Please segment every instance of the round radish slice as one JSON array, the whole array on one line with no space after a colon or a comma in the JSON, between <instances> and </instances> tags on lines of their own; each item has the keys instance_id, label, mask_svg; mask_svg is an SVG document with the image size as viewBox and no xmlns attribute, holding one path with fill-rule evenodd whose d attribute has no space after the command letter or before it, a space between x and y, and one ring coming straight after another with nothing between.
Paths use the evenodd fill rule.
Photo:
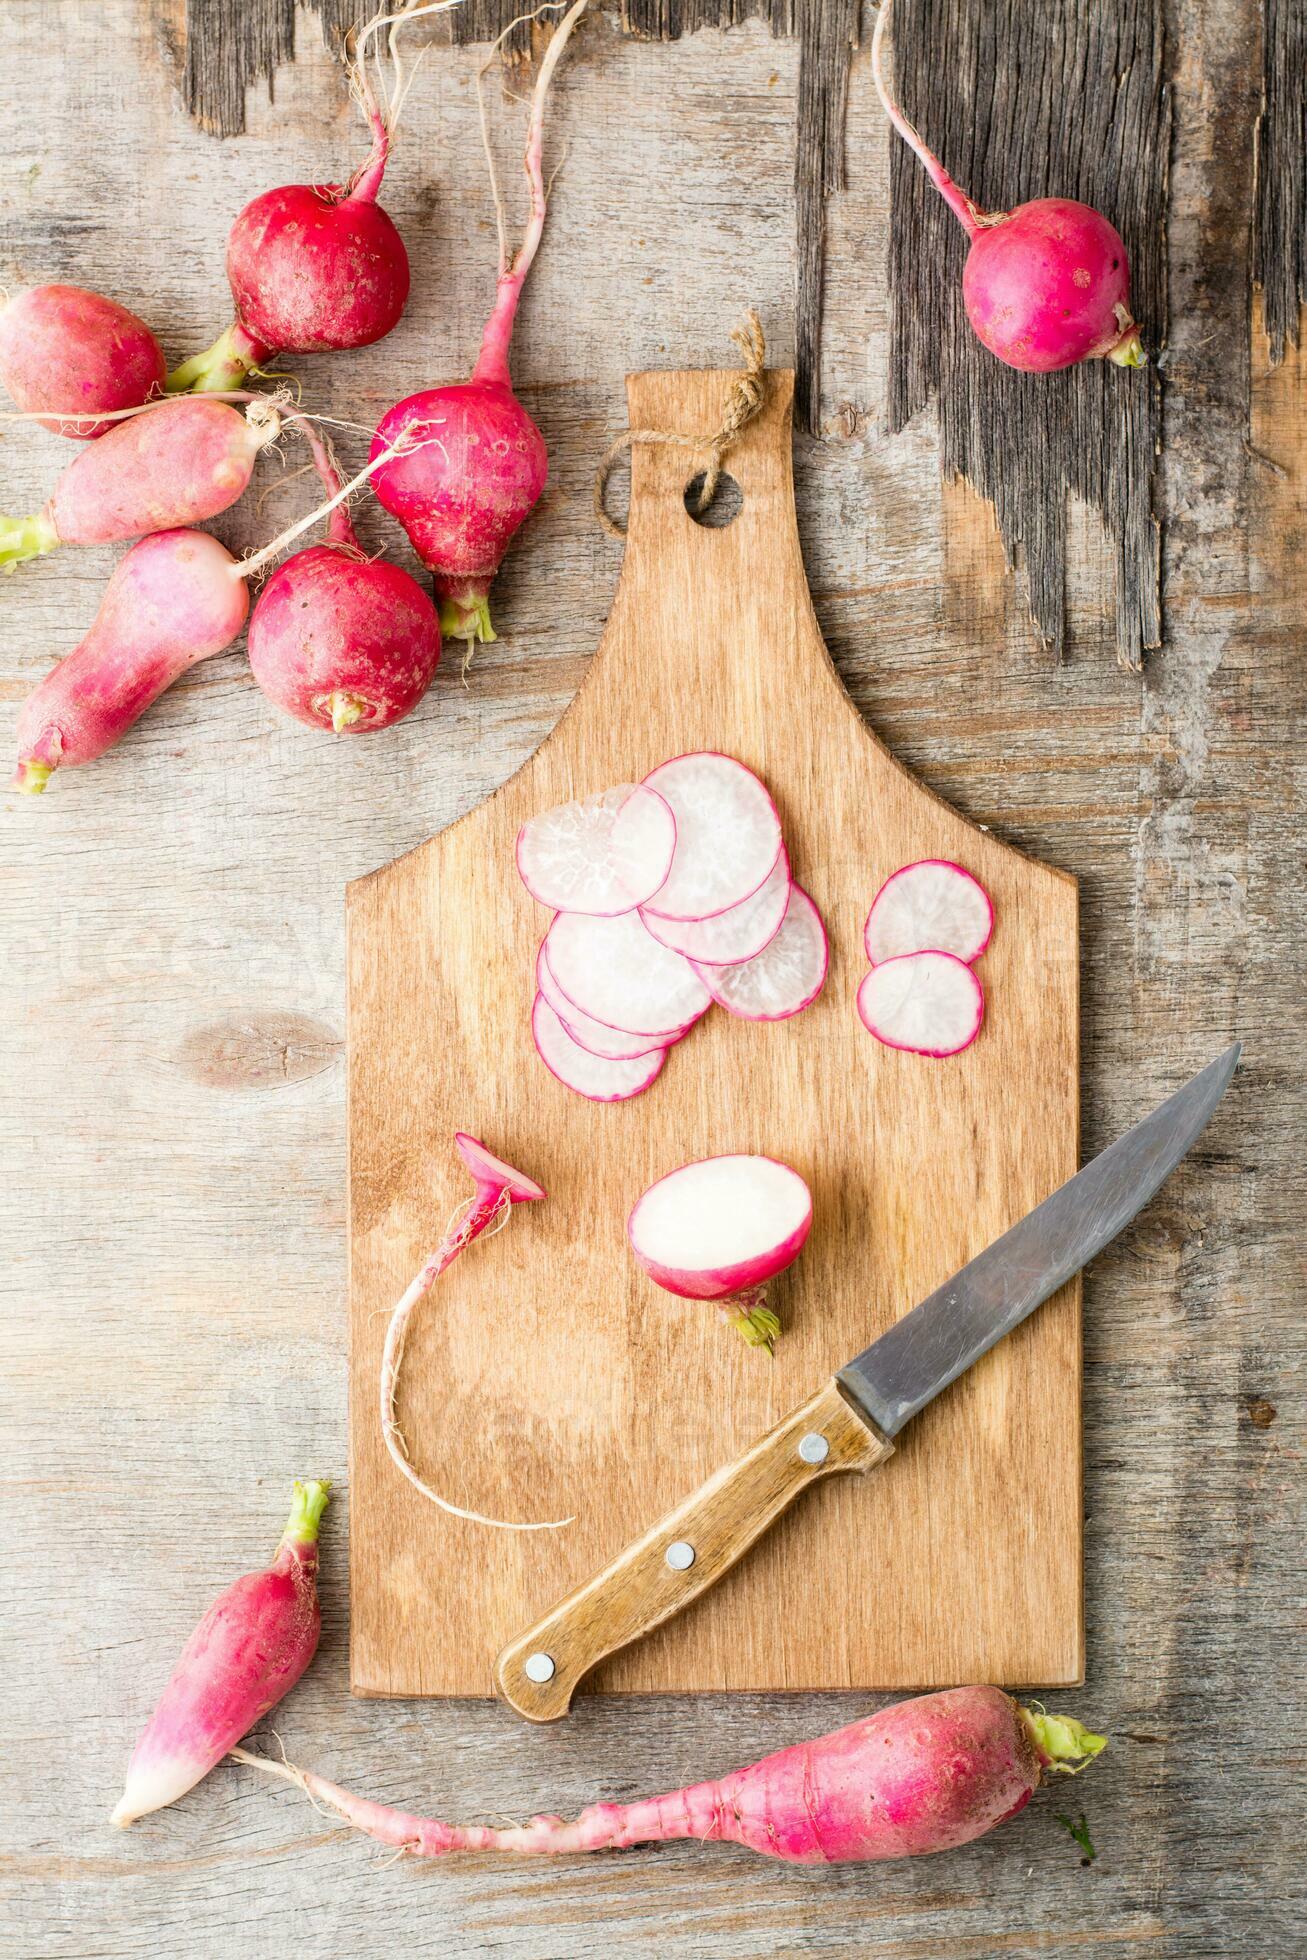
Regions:
<instances>
[{"instance_id":1,"label":"round radish slice","mask_svg":"<svg viewBox=\"0 0 1307 1960\"><path fill-rule=\"evenodd\" d=\"M759 890L776 863L782 844L780 821L769 794L755 775L735 759L713 752L695 752L667 761L646 777L645 786L657 792L670 806L676 825L676 846L666 880L647 902L649 911L670 920L703 920L741 904Z\"/></svg>"},{"instance_id":2,"label":"round radish slice","mask_svg":"<svg viewBox=\"0 0 1307 1960\"><path fill-rule=\"evenodd\" d=\"M971 874L952 861L924 860L905 866L891 875L876 895L866 922L864 937L867 955L873 965L919 951L942 951L970 964L986 950L994 926L993 906L986 891Z\"/></svg>"},{"instance_id":3,"label":"round radish slice","mask_svg":"<svg viewBox=\"0 0 1307 1960\"><path fill-rule=\"evenodd\" d=\"M761 953L746 962L728 966L694 965L712 997L734 1015L751 1020L770 1021L790 1017L809 1005L821 989L827 970L828 944L821 918L810 897L796 884L792 885L783 925Z\"/></svg>"},{"instance_id":4,"label":"round radish slice","mask_svg":"<svg viewBox=\"0 0 1307 1960\"><path fill-rule=\"evenodd\" d=\"M635 1060L671 1043L657 1041L649 1035L629 1034L597 1022L570 1003L553 978L542 943L537 956L536 969L537 991L555 1011L567 1033L581 1046L597 1057L613 1060Z\"/></svg>"},{"instance_id":5,"label":"round radish slice","mask_svg":"<svg viewBox=\"0 0 1307 1960\"><path fill-rule=\"evenodd\" d=\"M642 1058L619 1060L596 1057L572 1038L555 1011L541 994L536 996L532 1013L532 1034L537 1051L548 1069L561 1083L592 1101L611 1102L632 1098L647 1089L661 1070L668 1050L660 1047Z\"/></svg>"},{"instance_id":6,"label":"round radish slice","mask_svg":"<svg viewBox=\"0 0 1307 1960\"><path fill-rule=\"evenodd\" d=\"M950 953L928 950L892 958L872 968L862 982L857 995L858 1012L869 1032L885 1045L935 1058L947 1057L966 1049L978 1035L984 1015L984 996L980 983L968 965Z\"/></svg>"},{"instance_id":7,"label":"round radish slice","mask_svg":"<svg viewBox=\"0 0 1307 1960\"><path fill-rule=\"evenodd\" d=\"M669 806L657 793L642 786L625 785L558 807L529 820L519 831L515 853L520 877L533 898L553 909L597 916L612 916L628 912L656 892L666 879L675 851L676 825Z\"/></svg>"},{"instance_id":8,"label":"round radish slice","mask_svg":"<svg viewBox=\"0 0 1307 1960\"><path fill-rule=\"evenodd\" d=\"M758 891L740 905L701 921L677 921L661 919L646 908L640 910L644 925L656 940L697 963L708 965L738 964L757 956L780 930L787 909L791 883L788 857L783 847L772 870Z\"/></svg>"},{"instance_id":9,"label":"round radish slice","mask_svg":"<svg viewBox=\"0 0 1307 1960\"><path fill-rule=\"evenodd\" d=\"M710 992L689 962L652 939L636 912L606 919L560 912L546 936L546 958L556 984L567 1000L593 1019L623 1031L648 1034L668 1042L709 1006Z\"/></svg>"}]
</instances>

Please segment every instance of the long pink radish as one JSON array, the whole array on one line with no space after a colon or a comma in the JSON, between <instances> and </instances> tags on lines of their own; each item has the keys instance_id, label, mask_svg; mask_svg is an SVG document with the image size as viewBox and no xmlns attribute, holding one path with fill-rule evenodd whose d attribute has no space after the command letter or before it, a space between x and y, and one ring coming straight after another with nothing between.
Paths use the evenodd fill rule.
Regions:
<instances>
[{"instance_id":1,"label":"long pink radish","mask_svg":"<svg viewBox=\"0 0 1307 1960\"><path fill-rule=\"evenodd\" d=\"M772 870L757 892L737 906L702 920L676 921L665 919L646 909L640 911L644 926L656 940L699 965L723 966L742 963L760 955L782 927L788 908L792 880L788 857L783 847Z\"/></svg>"},{"instance_id":2,"label":"long pink radish","mask_svg":"<svg viewBox=\"0 0 1307 1960\"><path fill-rule=\"evenodd\" d=\"M632 1059L613 1059L595 1055L570 1034L556 1011L542 994L536 995L532 1010L531 1024L533 1040L542 1062L562 1085L592 1101L607 1103L629 1100L648 1089L662 1069L668 1050L664 1045Z\"/></svg>"},{"instance_id":3,"label":"long pink radish","mask_svg":"<svg viewBox=\"0 0 1307 1960\"><path fill-rule=\"evenodd\" d=\"M984 995L979 981L968 964L946 952L924 951L888 959L873 967L862 982L857 995L857 1010L869 1032L886 1046L938 1059L965 1051L978 1036L984 1016Z\"/></svg>"},{"instance_id":4,"label":"long pink radish","mask_svg":"<svg viewBox=\"0 0 1307 1960\"><path fill-rule=\"evenodd\" d=\"M553 1815L535 1816L522 1826L453 1825L360 1798L311 1772L237 1748L234 1759L298 1786L313 1803L397 1852L430 1859L458 1852L510 1852L533 1856L583 1853L679 1839L732 1842L786 1863L820 1865L925 1855L956 1848L983 1835L1023 1809L1047 1773L1081 1769L1107 1745L1072 1717L1051 1716L1021 1706L996 1688L972 1685L904 1701L811 1742L795 1745L722 1777L635 1802L593 1804L571 1824Z\"/></svg>"},{"instance_id":5,"label":"long pink radish","mask_svg":"<svg viewBox=\"0 0 1307 1960\"><path fill-rule=\"evenodd\" d=\"M130 1760L124 1791L111 1820L121 1827L176 1801L191 1789L297 1684L317 1649L321 1619L316 1587L319 1527L330 1485L316 1481L295 1483L291 1513L271 1567L238 1579L212 1604L188 1640Z\"/></svg>"},{"instance_id":6,"label":"long pink radish","mask_svg":"<svg viewBox=\"0 0 1307 1960\"><path fill-rule=\"evenodd\" d=\"M626 1232L636 1261L656 1284L678 1297L717 1302L725 1318L750 1345L773 1349L781 1322L767 1304L767 1283L794 1262L806 1241L812 1221L812 1197L804 1180L792 1168L768 1156L735 1154L694 1161L664 1176L646 1190L629 1215Z\"/></svg>"},{"instance_id":7,"label":"long pink radish","mask_svg":"<svg viewBox=\"0 0 1307 1960\"><path fill-rule=\"evenodd\" d=\"M772 1021L791 1017L810 1005L824 985L829 954L827 937L819 912L806 891L792 883L784 923L759 955L741 964L724 966L696 963L695 969L714 1000L741 1019Z\"/></svg>"},{"instance_id":8,"label":"long pink radish","mask_svg":"<svg viewBox=\"0 0 1307 1960\"><path fill-rule=\"evenodd\" d=\"M546 938L546 956L555 981L567 999L592 1018L622 1031L670 1039L705 1011L711 1000L709 989L685 958L651 939L637 912L602 919L571 913L558 913Z\"/></svg>"},{"instance_id":9,"label":"long pink radish","mask_svg":"<svg viewBox=\"0 0 1307 1960\"><path fill-rule=\"evenodd\" d=\"M983 212L953 181L891 96L883 76L882 49L893 0L882 0L872 41L871 70L884 110L964 229L971 243L963 275L963 299L969 322L984 346L1007 366L1030 372L1048 373L1100 357L1123 367L1141 367L1147 359L1131 309L1128 253L1118 232L1101 213L1075 200L1055 197L1033 200L1009 211Z\"/></svg>"},{"instance_id":10,"label":"long pink radish","mask_svg":"<svg viewBox=\"0 0 1307 1960\"><path fill-rule=\"evenodd\" d=\"M994 909L988 894L971 873L952 861L929 859L906 865L887 878L875 897L864 928L865 951L872 964L920 951L946 951L969 965L981 957L989 944L994 922Z\"/></svg>"},{"instance_id":11,"label":"long pink radish","mask_svg":"<svg viewBox=\"0 0 1307 1960\"><path fill-rule=\"evenodd\" d=\"M781 824L773 802L758 777L734 758L713 752L697 752L676 757L654 769L644 781L669 804L676 823L676 848L666 881L644 906L645 911L673 921L702 920L737 906L757 892L773 870L782 848Z\"/></svg>"},{"instance_id":12,"label":"long pink radish","mask_svg":"<svg viewBox=\"0 0 1307 1960\"><path fill-rule=\"evenodd\" d=\"M557 986L549 966L543 942L538 950L535 973L537 991L557 1014L565 1030L577 1044L596 1057L616 1061L636 1060L669 1046L671 1042L648 1035L629 1034L596 1021L574 1006ZM679 1033L670 1040L680 1039Z\"/></svg>"},{"instance_id":13,"label":"long pink radish","mask_svg":"<svg viewBox=\"0 0 1307 1960\"><path fill-rule=\"evenodd\" d=\"M662 885L670 869L676 845L676 825L668 804L654 791L640 785L623 785L555 808L528 820L519 831L515 852L519 875L532 897L551 910L612 917L637 908Z\"/></svg>"},{"instance_id":14,"label":"long pink radish","mask_svg":"<svg viewBox=\"0 0 1307 1960\"><path fill-rule=\"evenodd\" d=\"M97 419L98 415L140 405L163 391L167 366L160 346L147 325L119 303L90 290L52 283L20 292L0 306L0 381L20 411L36 415L54 433L84 440L100 437L113 423Z\"/></svg>"}]
</instances>

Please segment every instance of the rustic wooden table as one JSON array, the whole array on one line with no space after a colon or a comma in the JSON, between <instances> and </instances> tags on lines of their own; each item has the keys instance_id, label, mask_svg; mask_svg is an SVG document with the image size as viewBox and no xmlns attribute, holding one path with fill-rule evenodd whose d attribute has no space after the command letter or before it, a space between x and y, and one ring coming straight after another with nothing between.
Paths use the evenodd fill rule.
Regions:
<instances>
[{"instance_id":1,"label":"rustic wooden table","mask_svg":"<svg viewBox=\"0 0 1307 1960\"><path fill-rule=\"evenodd\" d=\"M1104 1762L971 1849L914 1865L797 1871L684 1845L550 1867L497 1861L379 1867L365 1844L234 1768L125 1837L106 1822L133 1737L164 1670L216 1584L271 1547L294 1474L338 1480L325 1534L323 1649L279 1721L297 1757L375 1794L469 1816L560 1808L682 1782L849 1719L868 1698L584 1700L568 1724L536 1732L490 1704L351 1702L346 1690L342 887L472 807L533 749L576 690L611 599L619 552L589 515L593 460L622 420L624 370L720 363L742 304L759 307L778 363L791 357L797 48L755 22L654 47L591 24L558 91L553 148L567 158L520 329L516 373L552 449L552 486L497 588L502 640L480 653L468 687L450 660L418 713L383 739L335 742L276 717L233 651L197 669L103 762L3 811L4 1269L1 1950L7 1956L228 1956L251 1938L304 1955L727 1956L833 1953L943 1960L1043 1953L1284 1956L1301 1951L1302 1295L1293 1261L1303 1129L1302 681L1307 417L1298 358L1273 371L1250 311L1247 262L1259 26L1252 0L1177 1L1167 25L1175 127L1169 198L1170 330L1161 464L1166 642L1139 677L1116 666L1107 557L1095 523L1075 509L1066 662L1043 659L983 503L940 480L932 419L885 435L887 143L863 53L852 64L848 191L830 203L821 437L796 439L801 528L820 624L859 707L904 761L967 814L1080 877L1083 897L1084 1153L1094 1151L1237 1033L1247 1058L1225 1106L1182 1172L1089 1274L1085 1294L1089 1681L1073 1703L1114 1741ZM221 248L228 219L252 191L296 176L333 178L359 139L339 76L303 18L298 60L250 98L246 136L219 144L180 109L174 9L10 0L0 162L0 277L11 286L60 277L106 289L153 320L174 357L207 343L228 317ZM409 239L416 285L406 320L380 349L299 364L313 401L363 425L412 387L465 366L485 311L494 234L478 149L470 51L433 53L418 78L385 200ZM5 583L0 683L7 714L92 617L113 553L69 551ZM9 428L3 445L5 506L36 505L70 451L53 436ZM272 468L218 533L244 548L310 499ZM1085 1811L1098 1856L1090 1867L1054 1814ZM394 552L397 534L365 504L365 537ZM503 156L515 147L516 111L502 104Z\"/></svg>"}]
</instances>

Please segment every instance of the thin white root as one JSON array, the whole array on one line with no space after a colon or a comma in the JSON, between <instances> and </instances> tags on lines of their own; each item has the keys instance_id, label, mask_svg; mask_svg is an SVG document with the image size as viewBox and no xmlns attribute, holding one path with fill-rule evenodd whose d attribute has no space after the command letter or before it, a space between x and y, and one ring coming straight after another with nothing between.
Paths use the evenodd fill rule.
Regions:
<instances>
[{"instance_id":1,"label":"thin white root","mask_svg":"<svg viewBox=\"0 0 1307 1960\"><path fill-rule=\"evenodd\" d=\"M459 0L431 0L431 4L405 5L390 13L380 12L358 30L348 68L351 91L370 121L377 114L389 139L394 137L407 94L422 56L406 69L399 47L399 28L422 16L445 12L459 4ZM390 70L385 69L379 46L375 50L371 45L384 29L389 29L385 48ZM377 91L369 74L369 60L375 67L382 103L378 109Z\"/></svg>"},{"instance_id":2,"label":"thin white root","mask_svg":"<svg viewBox=\"0 0 1307 1960\"><path fill-rule=\"evenodd\" d=\"M413 423L398 439L364 467L355 477L341 487L336 494L281 533L260 551L240 561L237 569L240 576L249 577L274 558L298 537L344 502L386 462L398 455L409 453L422 443L412 440L412 429L421 425Z\"/></svg>"}]
</instances>

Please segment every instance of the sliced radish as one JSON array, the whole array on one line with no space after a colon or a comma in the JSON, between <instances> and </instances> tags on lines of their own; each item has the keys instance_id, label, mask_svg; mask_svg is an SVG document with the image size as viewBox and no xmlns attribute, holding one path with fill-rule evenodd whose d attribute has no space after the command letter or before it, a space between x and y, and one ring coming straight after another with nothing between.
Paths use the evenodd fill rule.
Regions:
<instances>
[{"instance_id":1,"label":"sliced radish","mask_svg":"<svg viewBox=\"0 0 1307 1960\"><path fill-rule=\"evenodd\" d=\"M536 970L537 991L555 1011L567 1033L581 1046L597 1057L612 1060L635 1060L671 1043L657 1041L649 1035L629 1034L596 1021L569 1002L554 979L542 944L537 955Z\"/></svg>"},{"instance_id":2,"label":"sliced radish","mask_svg":"<svg viewBox=\"0 0 1307 1960\"><path fill-rule=\"evenodd\" d=\"M651 772L644 785L656 791L670 806L676 825L676 845L667 879L646 903L661 919L701 921L739 905L758 891L776 863L782 845L780 821L769 794L755 775L735 759L715 752L697 752L674 758Z\"/></svg>"},{"instance_id":3,"label":"sliced radish","mask_svg":"<svg viewBox=\"0 0 1307 1960\"><path fill-rule=\"evenodd\" d=\"M929 950L949 953L968 964L979 958L988 945L994 922L993 906L987 893L972 875L954 862L929 859L910 864L893 873L876 895L867 919L864 934L867 956L873 965L909 954Z\"/></svg>"},{"instance_id":4,"label":"sliced radish","mask_svg":"<svg viewBox=\"0 0 1307 1960\"><path fill-rule=\"evenodd\" d=\"M546 958L556 984L566 999L596 1021L627 1032L650 1034L668 1042L709 1006L710 992L688 960L652 940L638 914L633 912L607 919L559 912L546 937Z\"/></svg>"},{"instance_id":5,"label":"sliced radish","mask_svg":"<svg viewBox=\"0 0 1307 1960\"><path fill-rule=\"evenodd\" d=\"M714 999L738 1017L768 1022L792 1016L808 1006L820 991L827 971L829 943L817 908L799 885L793 883L782 927L759 955L749 961L730 966L695 965L695 969Z\"/></svg>"},{"instance_id":6,"label":"sliced radish","mask_svg":"<svg viewBox=\"0 0 1307 1960\"><path fill-rule=\"evenodd\" d=\"M548 1001L538 993L532 1009L532 1033L537 1051L551 1073L564 1085L593 1101L608 1102L624 1100L638 1095L650 1086L663 1066L667 1050L659 1047L644 1057L623 1060L597 1057L573 1039Z\"/></svg>"},{"instance_id":7,"label":"sliced radish","mask_svg":"<svg viewBox=\"0 0 1307 1960\"><path fill-rule=\"evenodd\" d=\"M870 1033L887 1046L939 1059L967 1049L979 1033L984 1013L984 991L970 967L950 953L930 950L892 958L874 966L861 983L857 997L858 1012Z\"/></svg>"},{"instance_id":8,"label":"sliced radish","mask_svg":"<svg viewBox=\"0 0 1307 1960\"><path fill-rule=\"evenodd\" d=\"M625 785L552 809L524 824L518 835L515 854L520 877L533 898L553 909L609 917L627 912L655 893L666 879L676 850L676 825L669 806L657 792L638 785Z\"/></svg>"},{"instance_id":9,"label":"sliced radish","mask_svg":"<svg viewBox=\"0 0 1307 1960\"><path fill-rule=\"evenodd\" d=\"M787 910L791 881L788 857L783 847L770 873L758 891L740 905L700 921L663 920L646 908L640 909L644 925L656 940L697 963L708 965L738 964L756 957L779 931Z\"/></svg>"}]
</instances>

